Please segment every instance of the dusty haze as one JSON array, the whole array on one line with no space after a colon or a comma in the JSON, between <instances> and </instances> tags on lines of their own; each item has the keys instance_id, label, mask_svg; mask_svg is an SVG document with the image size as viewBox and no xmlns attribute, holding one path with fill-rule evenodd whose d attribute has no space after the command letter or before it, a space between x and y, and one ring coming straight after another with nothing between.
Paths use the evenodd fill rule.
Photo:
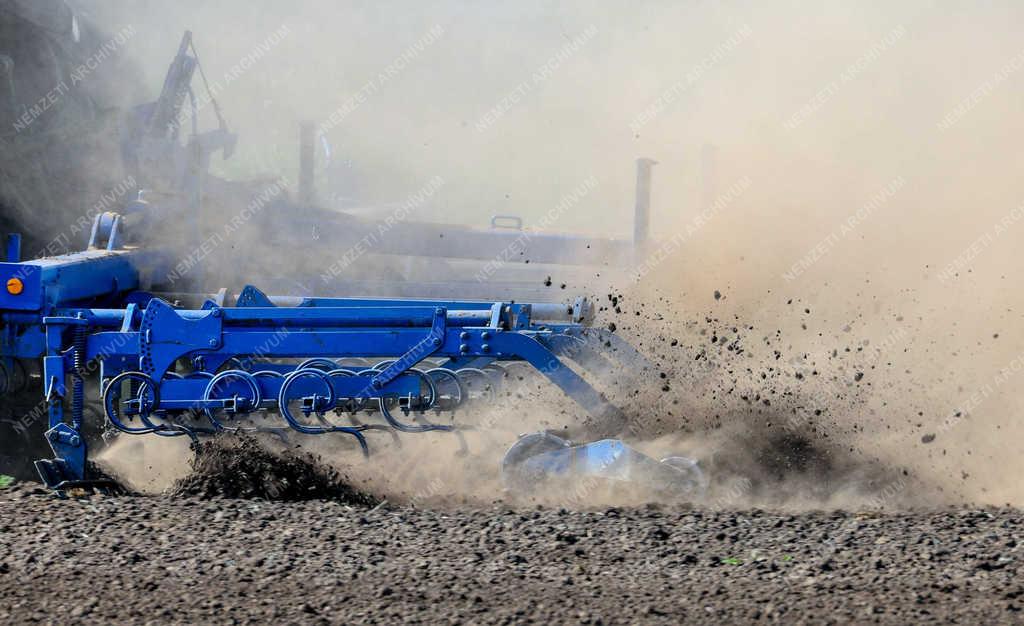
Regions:
<instances>
[{"instance_id":1,"label":"dusty haze","mask_svg":"<svg viewBox=\"0 0 1024 626\"><path fill-rule=\"evenodd\" d=\"M653 246L642 280L615 285L629 316L644 303L644 314L618 326L627 337L652 344L676 337L682 346L659 361L687 415L686 433L697 437L755 429L745 421L714 424L732 414L775 432L790 418L801 432L813 422L812 437L837 439L865 462L908 466L947 501L1022 502L1019 480L1024 342L1016 284L1021 275L1020 105L1024 90L1024 49L1016 31L1024 10L1013 1L984 4L759 2L467 3L161 2L77 3L85 13L108 22L110 32L130 23L141 33L125 47L144 70L147 92L155 96L183 29L191 29L207 75L217 81L282 26L288 34L218 95L225 115L241 138L237 159L214 168L239 178L295 167L299 119L326 125L336 160L347 163L353 196L368 204L397 202L435 175L447 181L436 202L422 209L421 218L483 225L494 213L516 213L534 222L589 176L601 185L592 200L562 214L552 229L608 235L630 234L635 157L655 158L653 232L667 247ZM708 340L706 316L741 329L748 349L740 356L716 346L709 357L722 366L697 383L688 363ZM771 383L785 399L758 413L737 389L761 392ZM708 145L715 145L713 174L701 178ZM413 46L401 69L382 82L380 75ZM660 410L661 403L632 407L635 414ZM797 416L817 408L826 410L820 420ZM348 104L363 89L365 103Z\"/></svg>"}]
</instances>

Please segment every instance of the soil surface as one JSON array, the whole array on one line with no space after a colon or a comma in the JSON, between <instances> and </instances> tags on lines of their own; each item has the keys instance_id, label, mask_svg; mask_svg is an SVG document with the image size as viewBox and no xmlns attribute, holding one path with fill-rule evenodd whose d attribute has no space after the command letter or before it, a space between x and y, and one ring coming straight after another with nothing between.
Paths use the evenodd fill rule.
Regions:
<instances>
[{"instance_id":1,"label":"soil surface","mask_svg":"<svg viewBox=\"0 0 1024 626\"><path fill-rule=\"evenodd\" d=\"M7 623L396 623L656 623L831 623L991 623L1020 622L1024 596L1019 550L1024 516L1018 509L954 510L888 514L839 512L791 514L759 511L703 511L682 507L649 507L571 512L557 509L470 508L425 510L384 504L376 507L344 500L275 501L184 496L95 496L63 500L21 482L0 491L0 621Z\"/></svg>"},{"instance_id":2,"label":"soil surface","mask_svg":"<svg viewBox=\"0 0 1024 626\"><path fill-rule=\"evenodd\" d=\"M310 453L284 447L278 452L250 436L243 435L229 438L215 438L201 442L191 464L191 474L179 481L169 490L172 495L211 498L221 497L286 501L307 500L337 500L355 504L377 504L372 496L358 491L349 486L347 477Z\"/></svg>"}]
</instances>

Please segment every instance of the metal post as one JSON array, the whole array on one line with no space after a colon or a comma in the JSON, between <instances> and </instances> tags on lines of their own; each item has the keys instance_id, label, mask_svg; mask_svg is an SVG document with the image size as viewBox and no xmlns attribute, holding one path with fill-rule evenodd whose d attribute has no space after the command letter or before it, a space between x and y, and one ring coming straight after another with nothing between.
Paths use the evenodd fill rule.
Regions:
<instances>
[{"instance_id":1,"label":"metal post","mask_svg":"<svg viewBox=\"0 0 1024 626\"><path fill-rule=\"evenodd\" d=\"M314 177L315 141L316 130L313 123L308 121L300 123L300 143L299 166L299 203L304 206L311 206L315 200L315 181Z\"/></svg>"},{"instance_id":2,"label":"metal post","mask_svg":"<svg viewBox=\"0 0 1024 626\"><path fill-rule=\"evenodd\" d=\"M634 224L634 248L638 249L645 245L649 238L650 218L650 199L652 167L658 162L648 158L637 158L637 168L636 193Z\"/></svg>"}]
</instances>

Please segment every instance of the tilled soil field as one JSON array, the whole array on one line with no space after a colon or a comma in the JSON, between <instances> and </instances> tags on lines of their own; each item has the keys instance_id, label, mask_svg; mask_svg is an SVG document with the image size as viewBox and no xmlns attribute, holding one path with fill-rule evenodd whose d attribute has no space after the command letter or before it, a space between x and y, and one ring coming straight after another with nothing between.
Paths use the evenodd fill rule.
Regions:
<instances>
[{"instance_id":1,"label":"tilled soil field","mask_svg":"<svg viewBox=\"0 0 1024 626\"><path fill-rule=\"evenodd\" d=\"M97 496L63 501L32 487L16 485L0 491L0 620L6 623L357 623L361 622L478 623L704 623L786 622L791 623L998 623L1023 621L1024 584L1019 575L1020 537L1024 516L1018 509L947 510L901 513L706 511L682 507L614 508L577 512L554 509L471 508L423 510L334 499L293 502L177 496Z\"/></svg>"}]
</instances>

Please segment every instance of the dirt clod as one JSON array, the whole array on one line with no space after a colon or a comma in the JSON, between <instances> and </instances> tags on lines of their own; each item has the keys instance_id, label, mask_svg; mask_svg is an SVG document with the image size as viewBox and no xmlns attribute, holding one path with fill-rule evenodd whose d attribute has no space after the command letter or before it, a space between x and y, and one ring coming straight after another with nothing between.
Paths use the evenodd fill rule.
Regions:
<instances>
[{"instance_id":1,"label":"dirt clod","mask_svg":"<svg viewBox=\"0 0 1024 626\"><path fill-rule=\"evenodd\" d=\"M319 499L340 501L357 504L375 504L375 499L350 487L340 472L328 466L312 454L289 448L277 450L253 437L220 438L201 443L192 464L192 474L177 482L171 490L171 495L180 496L216 497L294 501Z\"/></svg>"}]
</instances>

